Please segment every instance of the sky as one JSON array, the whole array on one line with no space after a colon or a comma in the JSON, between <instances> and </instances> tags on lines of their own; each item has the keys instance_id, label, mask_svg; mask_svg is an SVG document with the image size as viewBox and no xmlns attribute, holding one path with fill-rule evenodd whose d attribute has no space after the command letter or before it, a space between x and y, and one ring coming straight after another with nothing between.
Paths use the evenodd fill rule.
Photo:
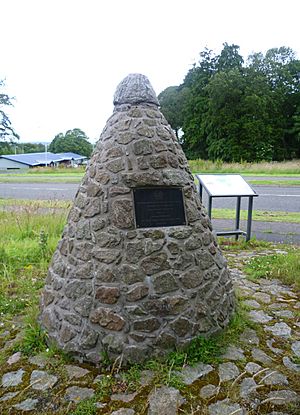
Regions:
<instances>
[{"instance_id":1,"label":"sky","mask_svg":"<svg viewBox=\"0 0 300 415\"><path fill-rule=\"evenodd\" d=\"M290 46L300 59L299 24L300 0L105 0L0 0L0 79L5 79L5 92L15 97L14 106L7 111L14 128L19 135L21 142L51 142L57 134L75 128L83 129L92 143L98 140L107 120L113 112L113 96L118 83L130 73L142 73L148 77L157 94L169 86L181 84L188 71L198 60L200 52L206 47L220 53L224 42L238 44L244 59L252 52L264 52L273 47Z\"/></svg>"}]
</instances>

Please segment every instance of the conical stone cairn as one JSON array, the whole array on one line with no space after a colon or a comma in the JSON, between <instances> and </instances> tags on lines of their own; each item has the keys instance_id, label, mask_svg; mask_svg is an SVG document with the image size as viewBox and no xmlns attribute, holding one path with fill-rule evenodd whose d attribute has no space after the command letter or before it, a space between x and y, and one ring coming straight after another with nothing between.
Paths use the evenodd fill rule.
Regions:
<instances>
[{"instance_id":1,"label":"conical stone cairn","mask_svg":"<svg viewBox=\"0 0 300 415\"><path fill-rule=\"evenodd\" d=\"M176 347L184 347L198 335L208 336L226 327L234 308L234 298L232 284L226 264L215 239L210 220L200 201L186 158L174 133L159 109L159 102L148 79L142 74L130 74L118 85L114 98L114 112L107 122L94 151L68 217L64 232L52 259L41 300L40 324L47 330L49 342L85 361L98 362L105 356L111 359L122 359L122 363L143 361L150 357L160 357Z\"/></svg>"}]
</instances>

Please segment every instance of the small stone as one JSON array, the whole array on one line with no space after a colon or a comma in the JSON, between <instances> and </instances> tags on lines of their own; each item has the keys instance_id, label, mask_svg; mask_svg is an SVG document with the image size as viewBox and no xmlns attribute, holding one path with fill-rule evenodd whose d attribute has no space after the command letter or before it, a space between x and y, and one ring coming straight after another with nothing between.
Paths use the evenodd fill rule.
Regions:
<instances>
[{"instance_id":1,"label":"small stone","mask_svg":"<svg viewBox=\"0 0 300 415\"><path fill-rule=\"evenodd\" d=\"M259 382L262 383L263 383L267 385L288 385L288 381L286 376L277 371L268 370L264 375L263 379Z\"/></svg>"},{"instance_id":2,"label":"small stone","mask_svg":"<svg viewBox=\"0 0 300 415\"><path fill-rule=\"evenodd\" d=\"M257 385L253 378L244 378L240 386L240 395L242 398L246 398L248 397L256 391Z\"/></svg>"},{"instance_id":3,"label":"small stone","mask_svg":"<svg viewBox=\"0 0 300 415\"><path fill-rule=\"evenodd\" d=\"M116 394L112 394L110 398L111 398L112 401L115 401L130 402L137 396L137 392L135 392L130 394L122 393Z\"/></svg>"},{"instance_id":4,"label":"small stone","mask_svg":"<svg viewBox=\"0 0 300 415\"><path fill-rule=\"evenodd\" d=\"M243 303L247 306L251 308L257 309L262 307L261 306L257 301L253 300L244 300Z\"/></svg>"},{"instance_id":5,"label":"small stone","mask_svg":"<svg viewBox=\"0 0 300 415\"><path fill-rule=\"evenodd\" d=\"M287 415L289 414L281 412L275 411L271 411L273 412L266 414L269 415Z\"/></svg>"},{"instance_id":6,"label":"small stone","mask_svg":"<svg viewBox=\"0 0 300 415\"><path fill-rule=\"evenodd\" d=\"M22 411L30 411L34 410L38 402L38 399L27 399L18 404L12 406L15 408Z\"/></svg>"},{"instance_id":7,"label":"small stone","mask_svg":"<svg viewBox=\"0 0 300 415\"><path fill-rule=\"evenodd\" d=\"M33 356L28 359L29 363L33 364L34 365L41 367L39 368L44 368L48 362L48 358L43 355L35 355L37 356Z\"/></svg>"},{"instance_id":8,"label":"small stone","mask_svg":"<svg viewBox=\"0 0 300 415\"><path fill-rule=\"evenodd\" d=\"M127 293L126 297L128 301L133 302L137 301L143 298L148 295L149 289L150 288L146 285L141 283L138 283L130 289Z\"/></svg>"},{"instance_id":9,"label":"small stone","mask_svg":"<svg viewBox=\"0 0 300 415\"><path fill-rule=\"evenodd\" d=\"M300 373L300 364L297 364L291 361L292 360L288 357L286 356L284 357L283 358L283 362L284 366L288 368L289 370Z\"/></svg>"},{"instance_id":10,"label":"small stone","mask_svg":"<svg viewBox=\"0 0 300 415\"><path fill-rule=\"evenodd\" d=\"M281 323L277 323L273 326L269 326L264 328L265 331L269 331L272 332L273 335L284 338L290 338L291 336L291 329L286 323L282 322Z\"/></svg>"},{"instance_id":11,"label":"small stone","mask_svg":"<svg viewBox=\"0 0 300 415\"><path fill-rule=\"evenodd\" d=\"M259 339L255 331L256 330L254 330L247 328L240 336L240 340L244 343L250 345L259 345Z\"/></svg>"},{"instance_id":12,"label":"small stone","mask_svg":"<svg viewBox=\"0 0 300 415\"><path fill-rule=\"evenodd\" d=\"M268 304L271 302L271 298L270 295L262 292L256 292L255 295L255 299L258 301L263 303Z\"/></svg>"},{"instance_id":13,"label":"small stone","mask_svg":"<svg viewBox=\"0 0 300 415\"><path fill-rule=\"evenodd\" d=\"M9 400L15 397L19 392L11 392L7 393L0 398L0 402L8 401Z\"/></svg>"},{"instance_id":14,"label":"small stone","mask_svg":"<svg viewBox=\"0 0 300 415\"><path fill-rule=\"evenodd\" d=\"M7 362L10 366L11 365L19 361L21 357L21 352L17 352L15 353L11 356L8 358Z\"/></svg>"},{"instance_id":15,"label":"small stone","mask_svg":"<svg viewBox=\"0 0 300 415\"><path fill-rule=\"evenodd\" d=\"M112 412L111 415L134 415L135 413L135 411L133 409L129 408L122 408L120 409Z\"/></svg>"},{"instance_id":16,"label":"small stone","mask_svg":"<svg viewBox=\"0 0 300 415\"><path fill-rule=\"evenodd\" d=\"M57 383L58 379L56 376L48 374L47 372L42 371L38 370L34 370L31 375L30 380L30 385L33 389L38 390L44 391L50 388L51 388Z\"/></svg>"},{"instance_id":17,"label":"small stone","mask_svg":"<svg viewBox=\"0 0 300 415\"><path fill-rule=\"evenodd\" d=\"M174 276L169 272L164 272L166 273L158 274L152 277L152 281L154 289L156 293L160 294L177 290L178 289L178 285Z\"/></svg>"},{"instance_id":18,"label":"small stone","mask_svg":"<svg viewBox=\"0 0 300 415\"><path fill-rule=\"evenodd\" d=\"M150 394L149 398L149 406L148 415L156 415L160 414L167 415L172 415L177 414L178 409L183 402L183 400L178 390L172 387L163 386L163 387L156 389Z\"/></svg>"},{"instance_id":19,"label":"small stone","mask_svg":"<svg viewBox=\"0 0 300 415\"><path fill-rule=\"evenodd\" d=\"M71 365L65 365L64 367L67 372L69 379L74 379L72 378L78 379L85 376L86 374L90 373L90 371L86 369L77 366Z\"/></svg>"},{"instance_id":20,"label":"small stone","mask_svg":"<svg viewBox=\"0 0 300 415\"><path fill-rule=\"evenodd\" d=\"M266 341L266 343L269 348L272 352L276 354L281 354L285 352L281 349L274 347L273 346L274 341L275 343L275 339L270 339Z\"/></svg>"},{"instance_id":21,"label":"small stone","mask_svg":"<svg viewBox=\"0 0 300 415\"><path fill-rule=\"evenodd\" d=\"M243 415L247 413L241 408L239 404L235 403L231 403L229 399L224 399L208 406L208 411L209 415L230 415L234 412L234 415Z\"/></svg>"},{"instance_id":22,"label":"small stone","mask_svg":"<svg viewBox=\"0 0 300 415\"><path fill-rule=\"evenodd\" d=\"M98 409L102 409L106 407L107 405L107 403L96 402L95 405L96 408Z\"/></svg>"},{"instance_id":23,"label":"small stone","mask_svg":"<svg viewBox=\"0 0 300 415\"><path fill-rule=\"evenodd\" d=\"M257 348L254 348L251 353L254 360L255 360L261 363L268 365L272 363L272 359L264 352L261 350Z\"/></svg>"},{"instance_id":24,"label":"small stone","mask_svg":"<svg viewBox=\"0 0 300 415\"><path fill-rule=\"evenodd\" d=\"M125 324L125 320L119 315L115 313L111 309L102 307L98 307L97 309L93 310L90 316L90 321L93 323L97 323L101 326L106 328L110 330L119 331L123 328Z\"/></svg>"},{"instance_id":25,"label":"small stone","mask_svg":"<svg viewBox=\"0 0 300 415\"><path fill-rule=\"evenodd\" d=\"M238 289L237 294L239 298L246 298L252 295L254 295L254 292L251 290L247 288L242 287L238 287Z\"/></svg>"},{"instance_id":26,"label":"small stone","mask_svg":"<svg viewBox=\"0 0 300 415\"><path fill-rule=\"evenodd\" d=\"M150 317L142 320L137 320L133 322L133 330L137 331L141 331L145 332L150 333L158 329L160 326L161 325L158 319L154 317Z\"/></svg>"},{"instance_id":27,"label":"small stone","mask_svg":"<svg viewBox=\"0 0 300 415\"><path fill-rule=\"evenodd\" d=\"M245 358L244 352L242 349L235 346L229 346L226 351L224 355L222 355L222 358L235 361L240 360L244 360Z\"/></svg>"},{"instance_id":28,"label":"small stone","mask_svg":"<svg viewBox=\"0 0 300 415\"><path fill-rule=\"evenodd\" d=\"M291 348L294 354L298 357L300 357L300 341L297 341L293 343L292 344Z\"/></svg>"},{"instance_id":29,"label":"small stone","mask_svg":"<svg viewBox=\"0 0 300 415\"><path fill-rule=\"evenodd\" d=\"M140 378L140 382L141 386L145 386L149 385L154 377L154 372L150 370L143 370L141 373Z\"/></svg>"},{"instance_id":30,"label":"small stone","mask_svg":"<svg viewBox=\"0 0 300 415\"><path fill-rule=\"evenodd\" d=\"M256 373L262 369L262 368L259 364L252 362L248 362L246 366L245 365L245 369L248 373L252 374Z\"/></svg>"},{"instance_id":31,"label":"small stone","mask_svg":"<svg viewBox=\"0 0 300 415\"><path fill-rule=\"evenodd\" d=\"M120 295L120 289L116 287L101 286L97 288L95 296L96 299L100 300L100 302L108 304L113 304L117 302Z\"/></svg>"},{"instance_id":32,"label":"small stone","mask_svg":"<svg viewBox=\"0 0 300 415\"><path fill-rule=\"evenodd\" d=\"M187 385L191 385L196 380L201 378L206 375L212 371L213 371L213 367L212 366L207 364L200 363L196 365L192 367L193 366L188 366L184 367L180 373L177 374L182 378L183 383Z\"/></svg>"},{"instance_id":33,"label":"small stone","mask_svg":"<svg viewBox=\"0 0 300 415\"><path fill-rule=\"evenodd\" d=\"M223 363L219 365L219 374L220 382L222 382L230 380L236 378L240 373L239 369L237 367L234 363L230 362L226 362L228 363Z\"/></svg>"},{"instance_id":34,"label":"small stone","mask_svg":"<svg viewBox=\"0 0 300 415\"><path fill-rule=\"evenodd\" d=\"M19 369L18 371L13 372L9 372L3 375L2 380L2 387L6 387L17 386L22 383L22 379L23 375L25 372L23 369Z\"/></svg>"},{"instance_id":35,"label":"small stone","mask_svg":"<svg viewBox=\"0 0 300 415\"><path fill-rule=\"evenodd\" d=\"M212 397L217 395L219 392L219 388L213 385L213 384L210 384L203 386L200 391L200 397L204 399L208 399Z\"/></svg>"},{"instance_id":36,"label":"small stone","mask_svg":"<svg viewBox=\"0 0 300 415\"><path fill-rule=\"evenodd\" d=\"M260 311L253 310L249 312L249 316L252 321L258 323L267 323L273 319L274 318L268 315L263 311L259 310Z\"/></svg>"},{"instance_id":37,"label":"small stone","mask_svg":"<svg viewBox=\"0 0 300 415\"><path fill-rule=\"evenodd\" d=\"M277 303L273 303L267 307L271 310L280 310L284 308L288 307L288 304L284 303L279 303L275 302Z\"/></svg>"},{"instance_id":38,"label":"small stone","mask_svg":"<svg viewBox=\"0 0 300 415\"><path fill-rule=\"evenodd\" d=\"M299 402L300 398L298 394L296 392L289 390L280 390L278 391L272 391L268 394L268 398L272 400L272 404L279 405L285 405L289 403L292 403Z\"/></svg>"},{"instance_id":39,"label":"small stone","mask_svg":"<svg viewBox=\"0 0 300 415\"><path fill-rule=\"evenodd\" d=\"M86 388L74 386L67 388L65 395L65 398L67 401L78 402L84 399L86 399L91 398L94 394L94 390L90 388Z\"/></svg>"},{"instance_id":40,"label":"small stone","mask_svg":"<svg viewBox=\"0 0 300 415\"><path fill-rule=\"evenodd\" d=\"M280 311L276 311L272 312L278 317L287 318L294 318L294 313L289 310L278 310Z\"/></svg>"}]
</instances>

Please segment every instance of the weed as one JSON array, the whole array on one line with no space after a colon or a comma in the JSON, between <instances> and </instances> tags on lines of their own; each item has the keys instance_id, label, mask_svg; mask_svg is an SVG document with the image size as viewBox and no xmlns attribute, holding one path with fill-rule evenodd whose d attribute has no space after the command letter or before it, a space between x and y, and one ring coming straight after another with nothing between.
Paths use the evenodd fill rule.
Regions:
<instances>
[{"instance_id":1,"label":"weed","mask_svg":"<svg viewBox=\"0 0 300 415\"><path fill-rule=\"evenodd\" d=\"M141 371L139 365L133 364L128 370L121 373L121 375L122 379L126 382L128 391L135 391L138 387L140 385Z\"/></svg>"},{"instance_id":2,"label":"weed","mask_svg":"<svg viewBox=\"0 0 300 415\"><path fill-rule=\"evenodd\" d=\"M258 240L254 237L250 239L250 240L246 242L245 239L243 239L236 241L233 239L226 238L222 237L219 237L218 240L220 246L222 250L235 250L233 251L260 249L271 248L275 245L271 243L266 241L260 240Z\"/></svg>"},{"instance_id":3,"label":"weed","mask_svg":"<svg viewBox=\"0 0 300 415\"><path fill-rule=\"evenodd\" d=\"M70 413L70 415L96 415L97 413L97 409L95 404L96 402L96 400L93 396L93 398L82 400L77 406L75 410Z\"/></svg>"},{"instance_id":4,"label":"weed","mask_svg":"<svg viewBox=\"0 0 300 415\"><path fill-rule=\"evenodd\" d=\"M150 360L145 363L144 368L151 370L155 373L154 380L155 384L162 384L174 387L178 389L183 389L185 386L180 376L177 371L180 367L176 367L170 358L164 361Z\"/></svg>"},{"instance_id":5,"label":"weed","mask_svg":"<svg viewBox=\"0 0 300 415\"><path fill-rule=\"evenodd\" d=\"M96 383L97 388L96 393L97 391L97 396L99 400L102 400L106 398L112 393L113 385L115 384L115 380L111 374L107 374L102 376L99 382Z\"/></svg>"},{"instance_id":6,"label":"weed","mask_svg":"<svg viewBox=\"0 0 300 415\"><path fill-rule=\"evenodd\" d=\"M24 325L25 325L22 338L20 342L17 346L18 350L23 352L26 355L33 355L39 352L45 351L47 347L46 341L47 337L46 333L41 327L37 321L38 308L35 306L24 320Z\"/></svg>"},{"instance_id":7,"label":"weed","mask_svg":"<svg viewBox=\"0 0 300 415\"><path fill-rule=\"evenodd\" d=\"M39 245L41 252L42 256L44 259L47 258L48 250L48 234L43 230L45 229L41 229L39 236Z\"/></svg>"},{"instance_id":8,"label":"weed","mask_svg":"<svg viewBox=\"0 0 300 415\"><path fill-rule=\"evenodd\" d=\"M300 256L299 252L296 248L295 251L291 251L285 254L278 254L270 255L262 257L257 257L250 260L245 269L245 272L248 274L249 278L254 280L260 278L279 279L284 283L290 285L294 284L299 290L300 286Z\"/></svg>"},{"instance_id":9,"label":"weed","mask_svg":"<svg viewBox=\"0 0 300 415\"><path fill-rule=\"evenodd\" d=\"M220 347L219 342L217 336L211 338L207 338L199 336L191 341L188 347L181 351L171 352L168 357L167 360L168 363L174 365L174 367L182 367L186 364L194 364L198 362L208 363L209 362L216 361L218 356L220 355Z\"/></svg>"}]
</instances>

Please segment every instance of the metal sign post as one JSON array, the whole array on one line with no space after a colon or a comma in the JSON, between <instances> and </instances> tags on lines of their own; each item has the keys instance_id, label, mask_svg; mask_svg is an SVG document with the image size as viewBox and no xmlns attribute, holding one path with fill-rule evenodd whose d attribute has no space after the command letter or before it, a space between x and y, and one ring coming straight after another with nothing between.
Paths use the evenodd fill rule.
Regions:
<instances>
[{"instance_id":1,"label":"metal sign post","mask_svg":"<svg viewBox=\"0 0 300 415\"><path fill-rule=\"evenodd\" d=\"M199 182L199 195L202 202L203 191L203 187L206 191L208 196L208 214L211 220L212 212L212 201L214 197L237 197L236 206L235 229L228 231L217 231L216 234L227 236L235 235L237 241L240 234L246 236L246 241L249 241L251 237L252 213L253 209L253 198L259 196L244 179L241 175L235 174L198 174L196 176ZM248 197L248 207L247 228L246 232L240 229L240 222L241 200L242 197Z\"/></svg>"}]
</instances>

